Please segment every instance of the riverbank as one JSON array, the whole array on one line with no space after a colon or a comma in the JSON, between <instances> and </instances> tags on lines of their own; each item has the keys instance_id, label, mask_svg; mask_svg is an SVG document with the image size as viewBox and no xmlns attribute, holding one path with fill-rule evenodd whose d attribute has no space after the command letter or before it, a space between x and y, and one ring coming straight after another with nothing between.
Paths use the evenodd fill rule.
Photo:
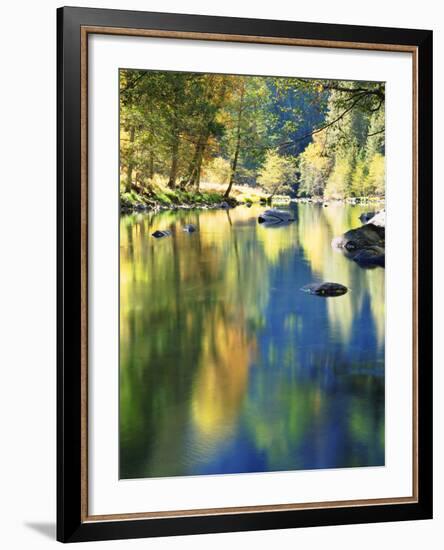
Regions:
<instances>
[{"instance_id":1,"label":"riverbank","mask_svg":"<svg viewBox=\"0 0 444 550\"><path fill-rule=\"evenodd\" d=\"M217 184L206 184L198 191L189 191L178 189L171 189L164 187L156 187L149 193L134 190L120 195L120 209L122 213L141 212L148 211L155 212L165 210L192 209L198 208L205 209L231 208L241 204L249 205L256 204L279 206L283 206L293 203L311 203L326 206L337 203L354 205L359 204L373 205L375 209L380 209L385 199L378 197L351 197L342 199L328 200L321 197L304 197L292 198L288 196L276 196L270 200L269 194L262 188L237 185L233 186L229 199L224 196L225 186Z\"/></svg>"},{"instance_id":2,"label":"riverbank","mask_svg":"<svg viewBox=\"0 0 444 550\"><path fill-rule=\"evenodd\" d=\"M173 210L181 209L202 208L207 209L225 207L231 207L241 204L249 204L265 202L267 198L267 193L259 187L252 188L248 186L238 185L233 186L229 198L224 197L226 185L218 184L203 184L199 190L191 190L171 189L167 187L156 186L148 193L144 191L131 190L131 192L122 193L120 197L120 208L122 212Z\"/></svg>"}]
</instances>

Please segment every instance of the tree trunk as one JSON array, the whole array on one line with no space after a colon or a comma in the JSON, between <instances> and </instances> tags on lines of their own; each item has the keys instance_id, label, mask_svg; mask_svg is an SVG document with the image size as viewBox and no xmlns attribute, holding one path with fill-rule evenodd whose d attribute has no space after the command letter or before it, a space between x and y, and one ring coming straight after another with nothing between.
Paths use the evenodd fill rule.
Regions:
<instances>
[{"instance_id":1,"label":"tree trunk","mask_svg":"<svg viewBox=\"0 0 444 550\"><path fill-rule=\"evenodd\" d=\"M212 114L207 119L203 118L201 124L201 128L192 161L189 166L188 176L184 182L184 187L193 186L195 190L199 191L202 165L204 158L205 152L211 132L211 128L215 120L217 111L222 104L226 93L226 82L223 81L218 100L216 102L216 108ZM211 80L207 92L206 100L211 101L214 96L214 88L212 87Z\"/></svg>"},{"instance_id":2,"label":"tree trunk","mask_svg":"<svg viewBox=\"0 0 444 550\"><path fill-rule=\"evenodd\" d=\"M235 174L236 172L239 153L240 145L240 132L238 132L238 134L235 153L234 156L232 163L230 177L229 184L224 195L225 198L228 198L230 194L234 181Z\"/></svg>"},{"instance_id":3,"label":"tree trunk","mask_svg":"<svg viewBox=\"0 0 444 550\"><path fill-rule=\"evenodd\" d=\"M152 150L150 150L149 157L149 178L151 181L154 175L154 156Z\"/></svg>"},{"instance_id":4,"label":"tree trunk","mask_svg":"<svg viewBox=\"0 0 444 550\"><path fill-rule=\"evenodd\" d=\"M169 178L168 185L169 188L174 189L176 185L177 174L178 170L178 165L179 143L179 139L176 134L173 139L172 149L171 156L171 165Z\"/></svg>"},{"instance_id":5,"label":"tree trunk","mask_svg":"<svg viewBox=\"0 0 444 550\"><path fill-rule=\"evenodd\" d=\"M171 164L168 185L169 189L174 189L176 186L176 182L178 169L179 151L179 125L178 118L179 114L178 105L178 99L179 87L174 87L173 97L174 97L172 105L173 105L172 121L171 138Z\"/></svg>"},{"instance_id":6,"label":"tree trunk","mask_svg":"<svg viewBox=\"0 0 444 550\"><path fill-rule=\"evenodd\" d=\"M129 193L132 188L132 181L134 166L135 164L133 160L133 146L135 139L135 128L131 126L130 133L130 152L128 161L126 181L125 188L125 192Z\"/></svg>"},{"instance_id":7,"label":"tree trunk","mask_svg":"<svg viewBox=\"0 0 444 550\"><path fill-rule=\"evenodd\" d=\"M270 196L269 194L268 200L270 200L271 201L274 196L277 192L280 187L281 187L282 183L283 182L279 182L274 188L271 194Z\"/></svg>"},{"instance_id":8,"label":"tree trunk","mask_svg":"<svg viewBox=\"0 0 444 550\"><path fill-rule=\"evenodd\" d=\"M190 168L190 174L188 179L186 183L187 186L193 186L197 190L199 189L201 169L205 150L208 137L208 132L199 140Z\"/></svg>"},{"instance_id":9,"label":"tree trunk","mask_svg":"<svg viewBox=\"0 0 444 550\"><path fill-rule=\"evenodd\" d=\"M187 187L194 184L195 179L195 175L198 162L200 147L201 138L199 138L198 142L195 147L193 157L189 165L187 177L183 179L183 188Z\"/></svg>"},{"instance_id":10,"label":"tree trunk","mask_svg":"<svg viewBox=\"0 0 444 550\"><path fill-rule=\"evenodd\" d=\"M225 198L229 198L230 193L233 185L236 172L240 149L241 133L241 124L242 120L243 104L245 89L245 85L243 82L241 88L239 106L237 122L237 129L236 146L234 155L231 166L230 178L228 186L224 195Z\"/></svg>"}]
</instances>

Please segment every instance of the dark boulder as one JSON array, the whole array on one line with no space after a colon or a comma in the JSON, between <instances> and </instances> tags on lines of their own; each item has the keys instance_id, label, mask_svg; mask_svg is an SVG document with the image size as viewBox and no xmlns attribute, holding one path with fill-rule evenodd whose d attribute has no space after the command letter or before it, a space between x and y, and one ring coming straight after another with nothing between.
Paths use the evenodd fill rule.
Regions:
<instances>
[{"instance_id":1,"label":"dark boulder","mask_svg":"<svg viewBox=\"0 0 444 550\"><path fill-rule=\"evenodd\" d=\"M293 217L291 212L287 211L280 210L274 209L270 209L263 212L258 218L258 223L268 225L277 225L286 224L295 221Z\"/></svg>"},{"instance_id":2,"label":"dark boulder","mask_svg":"<svg viewBox=\"0 0 444 550\"><path fill-rule=\"evenodd\" d=\"M169 230L156 230L156 231L152 233L152 236L156 238L161 238L169 236L171 236L171 231Z\"/></svg>"},{"instance_id":3,"label":"dark boulder","mask_svg":"<svg viewBox=\"0 0 444 550\"><path fill-rule=\"evenodd\" d=\"M371 224L367 224L358 228L349 230L340 237L334 238L331 245L336 248L343 248L349 251L362 249L371 246L375 246L385 247L385 228Z\"/></svg>"},{"instance_id":4,"label":"dark boulder","mask_svg":"<svg viewBox=\"0 0 444 550\"><path fill-rule=\"evenodd\" d=\"M340 250L347 258L356 262L360 267L367 268L372 268L378 266L385 267L385 227L371 223L367 223L361 227L347 231L344 235L334 238L332 242L333 247ZM370 219L375 219L375 216Z\"/></svg>"},{"instance_id":5,"label":"dark boulder","mask_svg":"<svg viewBox=\"0 0 444 550\"><path fill-rule=\"evenodd\" d=\"M323 297L336 297L341 296L347 293L348 289L344 285L337 283L327 282L322 283L315 283L309 284L301 288L301 290L310 294Z\"/></svg>"}]
</instances>

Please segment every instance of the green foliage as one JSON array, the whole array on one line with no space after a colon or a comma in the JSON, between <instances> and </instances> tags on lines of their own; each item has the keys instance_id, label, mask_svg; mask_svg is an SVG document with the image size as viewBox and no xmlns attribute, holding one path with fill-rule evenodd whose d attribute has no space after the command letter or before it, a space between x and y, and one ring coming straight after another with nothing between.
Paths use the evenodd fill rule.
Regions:
<instances>
[{"instance_id":1,"label":"green foliage","mask_svg":"<svg viewBox=\"0 0 444 550\"><path fill-rule=\"evenodd\" d=\"M296 168L294 158L281 156L275 149L267 151L265 160L257 179L259 185L269 192L272 196L278 192L282 192L284 189L289 190L292 184L294 183L296 174Z\"/></svg>"},{"instance_id":2,"label":"green foliage","mask_svg":"<svg viewBox=\"0 0 444 550\"><path fill-rule=\"evenodd\" d=\"M120 171L121 193L129 197L132 190L142 197L156 199L163 204L174 204L182 192L192 192L198 196L201 189L205 191L213 185L226 185L225 196L229 195L233 185L262 186L268 194L288 193L297 186L299 196L324 196L328 198L344 198L350 196L384 195L385 116L384 109L385 88L383 83L187 73L134 70L120 70ZM165 187L174 193L170 196Z\"/></svg>"},{"instance_id":3,"label":"green foliage","mask_svg":"<svg viewBox=\"0 0 444 550\"><path fill-rule=\"evenodd\" d=\"M357 197L384 196L385 187L384 138L385 121L383 104L376 108L373 102L381 100L379 95L373 95L373 87L369 86L370 99L359 104L359 97L365 98L364 92L349 93L333 89L329 97L328 111L324 128L314 136L313 141L300 156L300 178L299 195L322 196L328 199L342 199L352 196ZM362 87L362 83L353 83L358 90ZM377 88L377 94L382 93L382 88ZM335 86L342 89L340 82ZM354 108L349 107L358 101ZM348 84L344 89L350 89Z\"/></svg>"}]
</instances>

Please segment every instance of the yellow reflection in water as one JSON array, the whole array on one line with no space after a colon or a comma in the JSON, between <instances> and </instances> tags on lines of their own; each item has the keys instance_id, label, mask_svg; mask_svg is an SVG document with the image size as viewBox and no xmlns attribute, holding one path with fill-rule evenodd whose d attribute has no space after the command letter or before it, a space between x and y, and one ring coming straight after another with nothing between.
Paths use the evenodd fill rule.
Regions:
<instances>
[{"instance_id":1,"label":"yellow reflection in water","mask_svg":"<svg viewBox=\"0 0 444 550\"><path fill-rule=\"evenodd\" d=\"M366 286L361 284L356 272L360 269L353 261L344 261L341 253L332 249L331 242L334 237L340 235L349 229L360 226L359 216L366 209L362 207L347 208L340 204L332 203L329 207L301 205L299 209L299 239L305 255L319 281L331 281L345 285L350 290L347 294L337 299L328 300L327 304L329 317L331 324L339 333L344 344L350 344L351 331L353 320L361 311L364 304L364 297L368 293L370 297L370 304L373 320L377 329L377 341L379 347L384 344L384 325L385 321L384 270L379 268L366 271Z\"/></svg>"},{"instance_id":2,"label":"yellow reflection in water","mask_svg":"<svg viewBox=\"0 0 444 550\"><path fill-rule=\"evenodd\" d=\"M207 327L203 335L203 352L198 371L193 385L192 402L192 415L194 426L198 433L200 438L213 441L228 437L234 428L237 420L248 380L248 372L256 346L254 337L248 336L244 327L244 319L232 308L221 305L205 319Z\"/></svg>"}]
</instances>

